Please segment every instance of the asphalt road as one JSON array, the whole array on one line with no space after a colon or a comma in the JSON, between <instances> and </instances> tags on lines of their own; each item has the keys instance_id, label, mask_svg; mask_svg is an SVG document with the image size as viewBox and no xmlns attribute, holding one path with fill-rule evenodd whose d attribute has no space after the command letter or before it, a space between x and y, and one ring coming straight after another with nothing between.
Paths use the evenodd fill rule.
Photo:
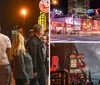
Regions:
<instances>
[{"instance_id":1,"label":"asphalt road","mask_svg":"<svg viewBox=\"0 0 100 85\"><path fill-rule=\"evenodd\" d=\"M58 34L52 35L51 33L51 38L50 39L51 43L54 42L69 42L67 41L74 42L85 42L83 41L87 42L91 42L89 41L96 42L94 41L98 42L96 41L100 42L100 35L89 34L88 36L88 34L84 35L80 35L76 34L78 35L74 34L67 34L61 35L63 34Z\"/></svg>"}]
</instances>

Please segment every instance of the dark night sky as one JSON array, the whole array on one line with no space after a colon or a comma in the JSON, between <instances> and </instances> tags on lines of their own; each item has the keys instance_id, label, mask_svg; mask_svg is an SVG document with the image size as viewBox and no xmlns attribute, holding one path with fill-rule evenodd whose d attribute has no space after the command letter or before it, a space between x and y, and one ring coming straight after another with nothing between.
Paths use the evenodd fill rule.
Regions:
<instances>
[{"instance_id":1,"label":"dark night sky","mask_svg":"<svg viewBox=\"0 0 100 85\"><path fill-rule=\"evenodd\" d=\"M2 30L5 34L13 28L14 26L18 24L20 28L20 26L22 26L23 19L23 15L22 17L20 13L21 8L25 8L24 7L28 9L28 13L26 17L26 21L25 28L26 30L30 28L35 24L37 23L37 21L39 14L39 9L38 4L40 0L0 0L0 23L2 27ZM8 30L8 31L4 31L4 30Z\"/></svg>"},{"instance_id":2,"label":"dark night sky","mask_svg":"<svg viewBox=\"0 0 100 85\"><path fill-rule=\"evenodd\" d=\"M58 0L58 4L54 6L51 4L51 10L53 7L63 11L64 15L65 14L67 13L66 9L67 11L67 0Z\"/></svg>"},{"instance_id":3,"label":"dark night sky","mask_svg":"<svg viewBox=\"0 0 100 85\"><path fill-rule=\"evenodd\" d=\"M55 8L60 9L62 10L64 14L67 14L67 2L68 0L58 0L59 2L57 3L59 4L55 6ZM90 8L96 9L94 8L100 8L100 0L90 0Z\"/></svg>"},{"instance_id":4,"label":"dark night sky","mask_svg":"<svg viewBox=\"0 0 100 85\"><path fill-rule=\"evenodd\" d=\"M100 8L100 0L91 0L91 6L90 4L91 8L95 9L96 8Z\"/></svg>"}]
</instances>

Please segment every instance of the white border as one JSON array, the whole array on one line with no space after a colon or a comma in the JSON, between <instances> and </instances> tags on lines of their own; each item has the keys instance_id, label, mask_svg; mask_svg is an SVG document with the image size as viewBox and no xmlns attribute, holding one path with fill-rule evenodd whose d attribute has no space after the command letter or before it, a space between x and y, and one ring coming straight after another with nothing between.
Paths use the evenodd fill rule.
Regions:
<instances>
[{"instance_id":1,"label":"white border","mask_svg":"<svg viewBox=\"0 0 100 85\"><path fill-rule=\"evenodd\" d=\"M50 37L50 0L49 1L49 14L48 12L49 16L49 21L48 19L49 23L49 29L48 27L49 31L49 75L48 78L49 76L48 81L48 85L52 85L50 83L50 56L51 58L50 53L50 42L51 44Z\"/></svg>"},{"instance_id":2,"label":"white border","mask_svg":"<svg viewBox=\"0 0 100 85\"><path fill-rule=\"evenodd\" d=\"M50 41L50 43L100 43L100 41Z\"/></svg>"}]
</instances>

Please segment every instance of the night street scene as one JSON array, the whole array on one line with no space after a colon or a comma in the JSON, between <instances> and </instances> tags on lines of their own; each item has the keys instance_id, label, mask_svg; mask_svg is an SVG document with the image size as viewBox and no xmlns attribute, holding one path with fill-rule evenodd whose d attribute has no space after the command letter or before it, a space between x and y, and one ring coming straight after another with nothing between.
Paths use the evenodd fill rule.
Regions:
<instances>
[{"instance_id":1,"label":"night street scene","mask_svg":"<svg viewBox=\"0 0 100 85\"><path fill-rule=\"evenodd\" d=\"M50 79L51 85L100 85L100 51L99 53L100 49L100 43L53 43L49 46L51 47L50 51L51 51L50 55L51 53L50 72L50 77L51 75Z\"/></svg>"},{"instance_id":2,"label":"night street scene","mask_svg":"<svg viewBox=\"0 0 100 85\"><path fill-rule=\"evenodd\" d=\"M100 7L99 3L100 5L100 0L51 0L50 18L50 30L51 38L51 42L56 42L73 41L100 41Z\"/></svg>"},{"instance_id":3,"label":"night street scene","mask_svg":"<svg viewBox=\"0 0 100 85\"><path fill-rule=\"evenodd\" d=\"M0 0L0 85L49 85L49 0Z\"/></svg>"}]
</instances>

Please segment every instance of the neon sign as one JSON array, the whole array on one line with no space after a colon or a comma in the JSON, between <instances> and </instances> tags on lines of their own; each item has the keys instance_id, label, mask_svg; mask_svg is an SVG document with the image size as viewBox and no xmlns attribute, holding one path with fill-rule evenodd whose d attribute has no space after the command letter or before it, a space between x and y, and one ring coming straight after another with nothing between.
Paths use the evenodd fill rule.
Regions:
<instances>
[{"instance_id":1,"label":"neon sign","mask_svg":"<svg viewBox=\"0 0 100 85\"><path fill-rule=\"evenodd\" d=\"M39 6L40 10L45 13L48 13L49 11L49 4L48 0L42 0L41 2L40 0Z\"/></svg>"}]
</instances>

